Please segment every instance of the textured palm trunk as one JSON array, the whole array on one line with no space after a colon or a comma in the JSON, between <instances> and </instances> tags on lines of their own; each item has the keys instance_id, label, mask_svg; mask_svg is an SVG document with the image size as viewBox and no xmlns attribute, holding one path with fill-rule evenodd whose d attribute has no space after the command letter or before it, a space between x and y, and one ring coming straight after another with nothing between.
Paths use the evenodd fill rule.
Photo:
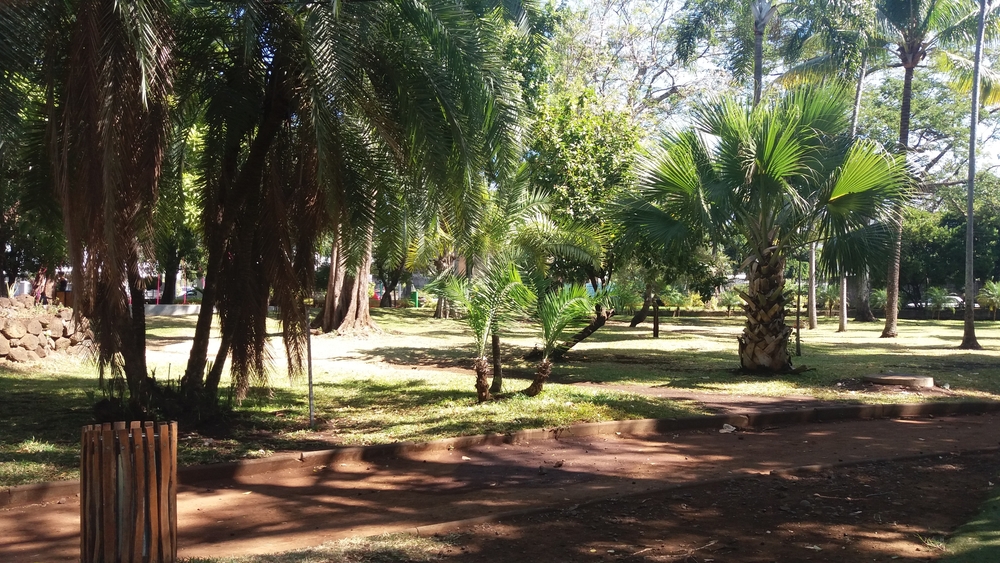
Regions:
<instances>
[{"instance_id":1,"label":"textured palm trunk","mask_svg":"<svg viewBox=\"0 0 1000 563\"><path fill-rule=\"evenodd\" d=\"M577 344L585 339L605 325L608 319L614 314L614 310L609 309L605 309L598 304L595 308L595 317L592 322L582 329L568 340L555 348L551 356L552 361L558 361L571 349ZM529 354L524 357L527 359L537 359L534 354ZM540 351L538 356L540 358Z\"/></svg>"},{"instance_id":2,"label":"textured palm trunk","mask_svg":"<svg viewBox=\"0 0 1000 563\"><path fill-rule=\"evenodd\" d=\"M788 350L788 341L791 330L784 322L784 276L785 260L783 254L769 251L763 252L759 260L751 263L748 273L748 291L742 296L746 302L747 321L742 335L738 339L741 368L746 371L779 373L792 371L791 355Z\"/></svg>"},{"instance_id":3,"label":"textured palm trunk","mask_svg":"<svg viewBox=\"0 0 1000 563\"><path fill-rule=\"evenodd\" d=\"M500 337L498 333L494 330L491 334L493 375L490 389L490 393L496 394L502 391L503 378L502 367L502 357Z\"/></svg>"},{"instance_id":4,"label":"textured palm trunk","mask_svg":"<svg viewBox=\"0 0 1000 563\"><path fill-rule=\"evenodd\" d=\"M481 403L488 401L491 397L489 387L489 373L490 369L488 360L484 357L480 357L475 360L474 367L476 375L476 381L475 385L476 389L478 402Z\"/></svg>"},{"instance_id":5,"label":"textured palm trunk","mask_svg":"<svg viewBox=\"0 0 1000 563\"><path fill-rule=\"evenodd\" d=\"M545 383L551 375L552 367L551 360L545 359L537 366L535 377L530 386L523 391L524 394L530 397L534 397L542 392Z\"/></svg>"},{"instance_id":6,"label":"textured palm trunk","mask_svg":"<svg viewBox=\"0 0 1000 563\"><path fill-rule=\"evenodd\" d=\"M753 103L755 107L760 102L762 91L763 59L763 42L764 28L767 24L763 22L756 22L755 26L754 43L754 82Z\"/></svg>"},{"instance_id":7,"label":"textured palm trunk","mask_svg":"<svg viewBox=\"0 0 1000 563\"><path fill-rule=\"evenodd\" d=\"M881 335L882 338L895 338L898 334L899 281L901 258L902 225L904 209L900 207L896 219L897 225L887 273L886 302L885 312L886 316L885 326ZM915 67L907 65L905 69L900 115L899 149L905 154L907 150L911 109L912 83Z\"/></svg>"},{"instance_id":8,"label":"textured palm trunk","mask_svg":"<svg viewBox=\"0 0 1000 563\"><path fill-rule=\"evenodd\" d=\"M860 322L873 322L877 320L871 308L870 299L871 290L869 273L866 267L858 278L858 289L856 311L855 321Z\"/></svg>"}]
</instances>

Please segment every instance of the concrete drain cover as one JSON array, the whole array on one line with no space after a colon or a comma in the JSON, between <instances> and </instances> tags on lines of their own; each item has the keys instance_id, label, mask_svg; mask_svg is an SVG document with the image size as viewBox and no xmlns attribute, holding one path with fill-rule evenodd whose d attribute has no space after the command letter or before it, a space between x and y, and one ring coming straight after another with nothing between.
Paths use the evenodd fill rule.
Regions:
<instances>
[{"instance_id":1,"label":"concrete drain cover","mask_svg":"<svg viewBox=\"0 0 1000 563\"><path fill-rule=\"evenodd\" d=\"M897 385L915 388L930 388L934 387L934 381L932 377L908 375L870 375L863 378L864 381L884 385Z\"/></svg>"}]
</instances>

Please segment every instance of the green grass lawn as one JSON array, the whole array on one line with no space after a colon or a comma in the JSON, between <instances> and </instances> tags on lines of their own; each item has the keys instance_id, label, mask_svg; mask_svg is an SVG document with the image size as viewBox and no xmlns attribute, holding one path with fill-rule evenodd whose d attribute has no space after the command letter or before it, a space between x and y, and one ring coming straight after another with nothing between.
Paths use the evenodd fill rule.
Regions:
<instances>
[{"instance_id":1,"label":"green grass lawn","mask_svg":"<svg viewBox=\"0 0 1000 563\"><path fill-rule=\"evenodd\" d=\"M738 318L664 318L660 339L653 339L649 323L634 329L617 319L576 348L567 362L554 367L552 382L539 397L529 398L512 392L528 386L534 367L520 358L537 343L538 330L530 323L518 323L503 334L507 393L498 400L477 406L473 386L471 339L460 320L433 320L428 309L377 310L373 313L383 333L364 337L314 336L313 345L317 430L309 430L306 379L288 380L278 339L274 345L275 367L270 390L256 390L224 421L199 428L183 428L179 454L182 465L266 456L276 451L327 448L333 445L373 444L565 425L583 421L681 416L706 412L692 401L643 396L642 387L665 387L681 391L779 396L794 394L847 402L915 402L930 399L916 394L870 394L851 391L836 383L874 373L907 373L927 375L951 386L951 395L937 399L996 398L1000 395L1000 324L980 323L977 333L985 351L957 351L962 326L960 321L901 321L899 339L878 339L882 324L851 324L847 333L837 334L835 321L824 322L816 331L803 330L803 356L794 362L809 367L806 372L769 377L737 373L736 340L743 322ZM100 397L95 368L86 361L67 358L33 367L0 366L0 419L8 422L0 430L0 486L76 477L79 427L91 421L91 404ZM176 385L185 364L196 317L149 318L149 365L159 381ZM627 392L573 385L584 381L635 386Z\"/></svg>"}]
</instances>

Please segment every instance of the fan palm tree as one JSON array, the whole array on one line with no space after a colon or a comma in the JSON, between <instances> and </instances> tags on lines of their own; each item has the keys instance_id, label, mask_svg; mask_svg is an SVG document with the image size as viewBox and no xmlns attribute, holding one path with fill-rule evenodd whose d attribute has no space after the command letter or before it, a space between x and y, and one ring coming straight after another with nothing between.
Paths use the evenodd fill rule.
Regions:
<instances>
[{"instance_id":1,"label":"fan palm tree","mask_svg":"<svg viewBox=\"0 0 1000 563\"><path fill-rule=\"evenodd\" d=\"M1000 282L990 280L985 282L979 292L977 299L978 303L984 307L988 308L993 314L993 320L996 321L997 309L1000 308ZM975 309L970 304L965 307Z\"/></svg>"},{"instance_id":2,"label":"fan palm tree","mask_svg":"<svg viewBox=\"0 0 1000 563\"><path fill-rule=\"evenodd\" d=\"M871 141L848 138L850 99L842 87L800 86L756 107L725 98L701 106L694 111L695 129L667 136L649 161L642 183L645 201L631 204L637 208L633 216L654 236L682 245L710 236L721 240L746 240L744 268L748 271L748 291L740 293L746 303L747 323L739 342L739 357L744 370L778 372L792 369L787 343L790 330L784 323L784 272L787 253L806 244L861 230L870 222L883 222L896 210L907 187L905 166Z\"/></svg>"},{"instance_id":3,"label":"fan palm tree","mask_svg":"<svg viewBox=\"0 0 1000 563\"><path fill-rule=\"evenodd\" d=\"M594 305L593 297L589 295L585 287L580 285L561 286L555 291L546 292L539 300L535 314L542 326L542 354L533 382L522 392L529 396L534 396L542 392L544 384L551 374L552 365L551 356L557 345L564 335L566 331L586 325L590 318Z\"/></svg>"},{"instance_id":4,"label":"fan palm tree","mask_svg":"<svg viewBox=\"0 0 1000 563\"><path fill-rule=\"evenodd\" d=\"M487 348L490 344L492 332L507 317L516 312L526 310L535 295L523 282L512 256L508 253L493 256L481 269L480 274L471 280L463 276L457 276L449 272L428 285L428 290L444 296L463 310L463 319L472 331L475 351L474 368L476 375L477 400L481 403L489 400L491 396L489 379L490 367L487 357Z\"/></svg>"}]
</instances>

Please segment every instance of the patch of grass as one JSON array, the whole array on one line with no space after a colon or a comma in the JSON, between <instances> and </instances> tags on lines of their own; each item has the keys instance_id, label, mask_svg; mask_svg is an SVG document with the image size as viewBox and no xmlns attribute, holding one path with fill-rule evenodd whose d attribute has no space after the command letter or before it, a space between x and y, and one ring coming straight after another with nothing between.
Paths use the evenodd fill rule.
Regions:
<instances>
[{"instance_id":1,"label":"patch of grass","mask_svg":"<svg viewBox=\"0 0 1000 563\"><path fill-rule=\"evenodd\" d=\"M943 559L941 563L994 563L1000 560L1000 485L1000 473L993 478L988 498L980 508L980 512L973 520L962 526L953 534L946 544L945 550L949 555Z\"/></svg>"},{"instance_id":2,"label":"patch of grass","mask_svg":"<svg viewBox=\"0 0 1000 563\"><path fill-rule=\"evenodd\" d=\"M327 543L317 547L276 554L229 558L205 558L183 559L183 563L326 563L330 562L347 563L416 563L440 560L439 553L453 549L460 537L455 535L430 538L421 538L414 535L402 534L390 534L377 536L346 539Z\"/></svg>"},{"instance_id":3,"label":"patch of grass","mask_svg":"<svg viewBox=\"0 0 1000 563\"><path fill-rule=\"evenodd\" d=\"M861 393L836 383L874 373L908 373L933 376L938 383L950 383L951 399L996 398L1000 391L1000 324L983 322L976 328L984 351L959 351L962 321L901 321L899 339L880 339L881 323L850 323L848 333L836 333L836 319L823 321L815 331L802 330L803 355L792 360L811 369L802 373L770 376L739 374L736 338L742 329L742 318L662 318L661 338L653 339L649 322L633 329L617 318L574 349L565 363L555 364L551 381L540 396L531 398L512 392L528 386L536 365L521 359L538 342L539 328L528 322L515 323L502 333L506 389L499 399L480 406L475 402L471 336L460 319L433 319L429 308L373 309L373 315L383 332L362 337L322 336L312 338L317 428L308 428L307 386L303 378L288 380L279 338L274 338L275 369L270 390L257 390L223 420L197 428L182 428L178 458L185 465L260 457L284 450L324 449L337 445L375 444L564 425L586 421L675 417L703 412L695 402L644 396L643 388L665 387L680 391L765 396L805 395L826 400L850 402L919 402L930 398L916 393ZM0 428L0 486L76 477L80 426L91 422L91 404L100 397L95 368L85 361L68 360L26 368L0 367L0 419L10 422ZM150 317L148 363L160 382L177 382L184 368L196 319L192 317ZM634 386L628 393L573 385L582 381ZM279 333L277 322L271 319L268 332Z\"/></svg>"}]
</instances>

